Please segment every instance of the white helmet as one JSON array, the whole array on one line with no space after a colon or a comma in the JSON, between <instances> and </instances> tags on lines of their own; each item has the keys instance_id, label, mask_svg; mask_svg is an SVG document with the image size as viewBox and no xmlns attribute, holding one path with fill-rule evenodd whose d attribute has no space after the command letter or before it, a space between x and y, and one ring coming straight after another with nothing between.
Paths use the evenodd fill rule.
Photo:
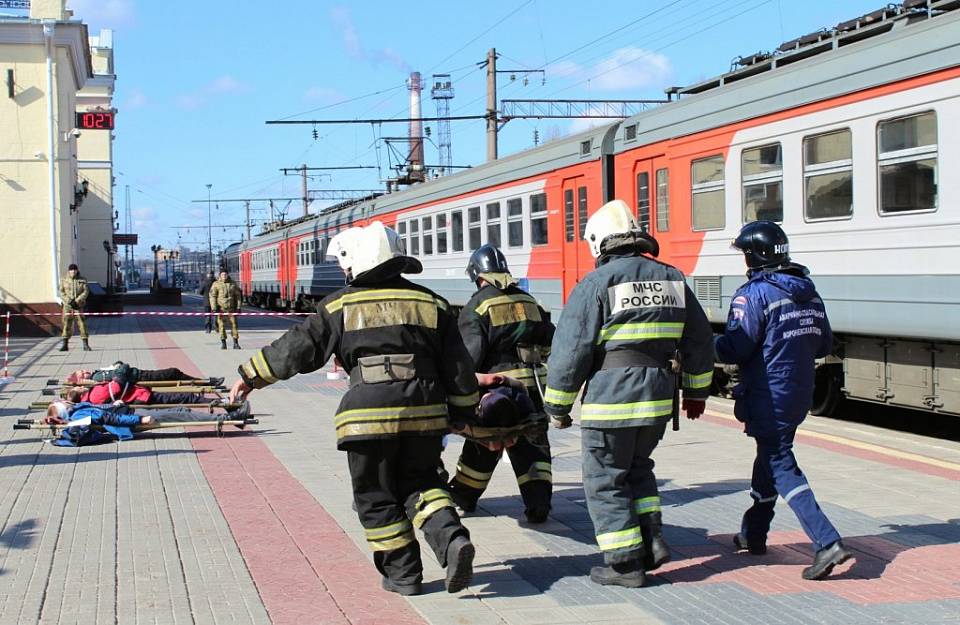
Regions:
<instances>
[{"instance_id":1,"label":"white helmet","mask_svg":"<svg viewBox=\"0 0 960 625\"><path fill-rule=\"evenodd\" d=\"M401 259L399 270L403 273L418 273L423 270L420 261L406 255L402 240L394 230L386 227L378 220L365 227L352 227L336 235L330 242L326 255L335 257L346 276L348 282L352 282L357 276L380 266L394 259Z\"/></svg>"},{"instance_id":2,"label":"white helmet","mask_svg":"<svg viewBox=\"0 0 960 625\"><path fill-rule=\"evenodd\" d=\"M593 257L598 258L601 254L601 245L606 238L612 235L623 234L635 231L640 232L640 227L634 215L626 203L621 200L612 200L604 205L588 219L584 233L584 239L588 244Z\"/></svg>"}]
</instances>

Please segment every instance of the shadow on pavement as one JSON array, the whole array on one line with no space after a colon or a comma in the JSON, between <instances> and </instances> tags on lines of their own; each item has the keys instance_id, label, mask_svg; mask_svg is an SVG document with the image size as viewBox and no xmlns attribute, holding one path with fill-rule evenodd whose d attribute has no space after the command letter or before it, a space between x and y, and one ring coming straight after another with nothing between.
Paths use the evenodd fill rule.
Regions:
<instances>
[{"instance_id":1,"label":"shadow on pavement","mask_svg":"<svg viewBox=\"0 0 960 625\"><path fill-rule=\"evenodd\" d=\"M0 468L15 466L68 464L117 460L132 458L154 457L170 455L206 453L202 450L158 449L140 450L127 452L123 451L104 451L77 453L77 448L59 448L52 446L45 449L54 453L22 454L6 454L0 455ZM121 445L124 443L116 443L112 445Z\"/></svg>"}]
</instances>

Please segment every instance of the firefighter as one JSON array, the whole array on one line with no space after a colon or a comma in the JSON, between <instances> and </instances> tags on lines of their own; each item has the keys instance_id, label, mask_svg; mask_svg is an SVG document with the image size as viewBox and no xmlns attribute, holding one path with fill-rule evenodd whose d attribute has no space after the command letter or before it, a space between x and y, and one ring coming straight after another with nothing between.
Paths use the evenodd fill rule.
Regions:
<instances>
[{"instance_id":1,"label":"firefighter","mask_svg":"<svg viewBox=\"0 0 960 625\"><path fill-rule=\"evenodd\" d=\"M678 363L682 367L683 409L691 420L702 415L713 375L712 331L704 313L678 269L654 259L659 251L656 241L642 230L625 202L616 199L602 206L587 222L584 235L597 267L575 286L563 310L552 345L544 407L557 428L571 425L570 411L582 386L586 383L581 410L583 480L588 508L607 567L593 567L589 578L597 584L639 587L645 584L645 572L656 569L671 557L661 531L661 506L651 456L675 410L680 409L675 395Z\"/></svg>"},{"instance_id":2,"label":"firefighter","mask_svg":"<svg viewBox=\"0 0 960 625\"><path fill-rule=\"evenodd\" d=\"M88 330L83 314L84 307L89 294L89 290L86 279L82 277L76 264L70 264L68 268L68 276L61 279L59 291L62 302L62 345L58 351L68 351L69 338L73 335L73 322L76 321L82 341L83 351L91 351L88 340Z\"/></svg>"},{"instance_id":3,"label":"firefighter","mask_svg":"<svg viewBox=\"0 0 960 625\"><path fill-rule=\"evenodd\" d=\"M487 244L473 251L465 271L478 290L459 313L459 329L477 373L497 373L522 382L537 411L542 411L542 400L535 376L541 376L541 384L545 384L545 370L538 366L548 352L555 331L549 314L539 306L534 298L517 286L517 280L511 275L505 256L497 247ZM526 519L532 523L544 523L549 513L552 489L551 454L546 432L536 435L521 436L507 451L524 501ZM466 513L475 510L478 500L486 488L503 453L503 449L466 440L450 488L455 501Z\"/></svg>"},{"instance_id":4,"label":"firefighter","mask_svg":"<svg viewBox=\"0 0 960 625\"><path fill-rule=\"evenodd\" d=\"M209 296L209 292L216 279L212 270L208 272L203 282L200 286L198 292L203 301L203 313L209 313L204 315L204 326L205 332L209 334L212 330L213 320L212 310Z\"/></svg>"},{"instance_id":5,"label":"firefighter","mask_svg":"<svg viewBox=\"0 0 960 625\"><path fill-rule=\"evenodd\" d=\"M238 339L238 327L235 313L239 312L241 303L241 292L239 287L230 277L228 272L224 269L220 272L219 277L209 289L209 303L212 310L217 313L217 326L221 341L221 349L227 349L226 340L226 321L229 321L231 328L231 335L233 339L233 349L241 349Z\"/></svg>"},{"instance_id":6,"label":"firefighter","mask_svg":"<svg viewBox=\"0 0 960 625\"><path fill-rule=\"evenodd\" d=\"M795 432L812 404L816 360L832 353L832 334L824 306L806 267L790 261L788 238L779 225L769 221L757 221L745 225L732 245L744 254L749 280L734 293L724 334L717 337L715 344L718 361L739 365L742 378L734 392L736 417L745 424L745 433L756 440L756 451L750 493L753 503L743 517L740 533L733 538L736 547L760 556L766 552L766 540L778 495L791 507L816 550L814 563L801 573L806 580L823 579L838 565L853 555L843 547L839 534L821 509L793 453Z\"/></svg>"},{"instance_id":7,"label":"firefighter","mask_svg":"<svg viewBox=\"0 0 960 625\"><path fill-rule=\"evenodd\" d=\"M355 504L385 590L405 595L422 593L422 563L414 529L419 528L446 573L446 589L455 593L470 584L475 549L438 472L443 435L449 431L468 433L478 404L477 384L470 359L445 300L424 287L404 279L400 274L422 272L421 262L405 254L398 235L377 220L365 228L350 228L331 239L329 254L336 257L346 275L347 286L320 301L316 313L261 350L239 368L241 377L231 389L231 403L278 380L319 369L334 355L350 375L350 388L343 396L334 419L338 449L346 451Z\"/></svg>"}]
</instances>

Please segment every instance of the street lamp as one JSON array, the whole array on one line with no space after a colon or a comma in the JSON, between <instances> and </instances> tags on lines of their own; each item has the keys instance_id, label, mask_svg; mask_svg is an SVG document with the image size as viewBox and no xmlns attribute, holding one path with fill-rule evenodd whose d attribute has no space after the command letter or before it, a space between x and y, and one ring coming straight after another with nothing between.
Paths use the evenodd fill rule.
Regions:
<instances>
[{"instance_id":1,"label":"street lamp","mask_svg":"<svg viewBox=\"0 0 960 625\"><path fill-rule=\"evenodd\" d=\"M107 255L107 265L106 290L109 295L112 291L112 261L111 257L112 253L112 247L109 241L104 240L102 243L104 249Z\"/></svg>"},{"instance_id":2,"label":"street lamp","mask_svg":"<svg viewBox=\"0 0 960 625\"><path fill-rule=\"evenodd\" d=\"M211 201L211 193L212 183L207 183L206 187L208 191L208 270L212 271L213 267L212 265L213 261L212 248L212 224Z\"/></svg>"},{"instance_id":3,"label":"street lamp","mask_svg":"<svg viewBox=\"0 0 960 625\"><path fill-rule=\"evenodd\" d=\"M159 292L160 285L159 281L158 270L158 258L159 252L163 249L161 245L151 245L150 248L154 255L154 269L153 276L152 287L151 287L154 292Z\"/></svg>"}]
</instances>

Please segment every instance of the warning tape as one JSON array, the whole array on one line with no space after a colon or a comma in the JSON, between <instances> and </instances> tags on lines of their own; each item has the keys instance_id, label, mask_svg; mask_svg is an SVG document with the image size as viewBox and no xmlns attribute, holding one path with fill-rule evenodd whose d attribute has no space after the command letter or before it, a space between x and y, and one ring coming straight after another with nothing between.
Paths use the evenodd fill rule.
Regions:
<instances>
[{"instance_id":1,"label":"warning tape","mask_svg":"<svg viewBox=\"0 0 960 625\"><path fill-rule=\"evenodd\" d=\"M308 316L316 313L308 312L237 312L233 313L219 312L174 312L152 311L110 312L87 312L71 311L67 313L56 312L46 313L7 313L8 316L21 317L27 317L50 316L59 317L65 314L88 317L89 316L225 316L270 317L297 316Z\"/></svg>"}]
</instances>

